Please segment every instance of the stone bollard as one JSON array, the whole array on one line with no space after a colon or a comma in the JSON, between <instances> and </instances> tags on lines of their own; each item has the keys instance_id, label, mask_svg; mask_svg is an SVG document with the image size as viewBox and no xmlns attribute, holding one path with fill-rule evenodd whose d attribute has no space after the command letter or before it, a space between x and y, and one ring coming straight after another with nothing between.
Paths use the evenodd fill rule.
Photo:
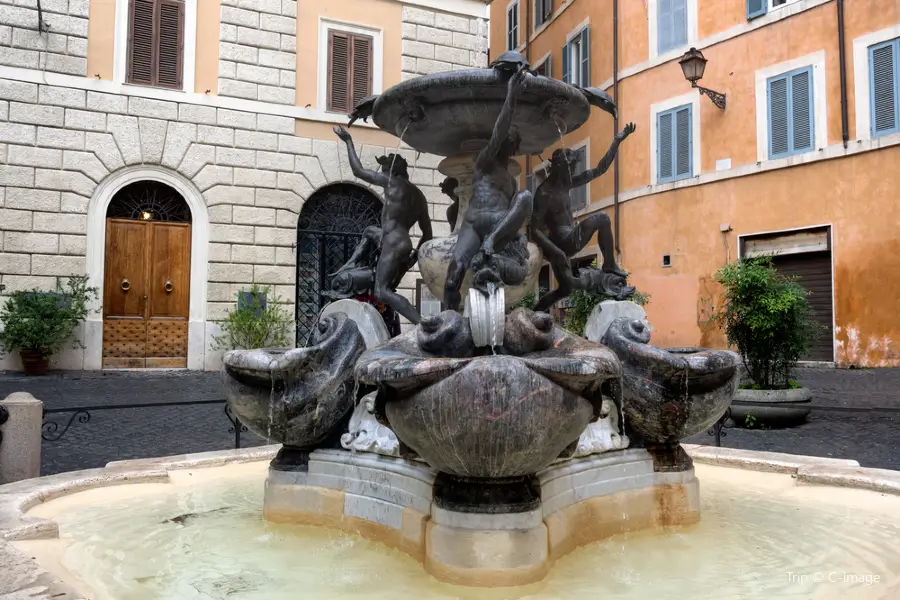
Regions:
<instances>
[{"instance_id":1,"label":"stone bollard","mask_svg":"<svg viewBox=\"0 0 900 600\"><path fill-rule=\"evenodd\" d=\"M43 404L29 393L20 392L9 395L5 400L0 401L0 422L3 416L7 416L6 422L0 425L0 484L4 484L40 476L41 460L41 426L43 418Z\"/></svg>"}]
</instances>

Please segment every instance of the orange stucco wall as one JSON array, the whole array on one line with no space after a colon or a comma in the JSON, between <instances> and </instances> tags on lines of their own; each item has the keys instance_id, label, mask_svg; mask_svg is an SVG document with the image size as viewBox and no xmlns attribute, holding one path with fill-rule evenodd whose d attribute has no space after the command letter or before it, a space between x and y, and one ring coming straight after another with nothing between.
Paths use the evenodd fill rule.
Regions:
<instances>
[{"instance_id":1,"label":"orange stucco wall","mask_svg":"<svg viewBox=\"0 0 900 600\"><path fill-rule=\"evenodd\" d=\"M196 52L195 85L194 92L216 94L218 87L218 70L220 27L220 0L198 0Z\"/></svg>"},{"instance_id":2,"label":"orange stucco wall","mask_svg":"<svg viewBox=\"0 0 900 600\"><path fill-rule=\"evenodd\" d=\"M738 253L738 235L830 224L832 228L837 363L841 365L878 366L900 365L900 326L895 318L900 306L900 239L895 230L900 220L900 209L894 200L900 191L900 146L851 156L638 197L621 204L620 230L621 259L637 286L653 295L648 311L655 328L654 343L663 346L725 346L724 336L709 319L722 300L713 273ZM720 111L705 96L700 98L701 173L713 172L718 159L731 158L732 168L757 163L756 70L821 51L825 52L826 97L815 100L826 104L828 146L841 143L840 74L835 1L703 48L708 64L702 84L728 95L728 110ZM641 71L650 59L647 3L620 0L619 68L627 74L620 82L618 102L621 122L635 121L637 130L620 149L621 192L649 192L651 164L651 105L690 92L676 59ZM529 41L529 54L534 62L552 50L554 77L561 76L561 49L569 33L587 18L591 21L592 85L600 85L612 76L612 0L572 3L556 14L552 23ZM852 144L856 136L852 39L900 22L900 4L893 0L845 0L849 132ZM698 0L698 36L701 41L711 35L748 28L745 0ZM588 124L565 137L566 145L578 145L589 138L591 163L601 159L613 136L611 117L596 110ZM589 197L595 205L605 206L614 192L612 171L590 185ZM505 48L505 26L492 28L492 56ZM492 3L492 22L505 24L505 2ZM662 254L672 255L673 268L661 268ZM724 237L719 228L727 222L734 230ZM628 76L627 69L638 67L639 71Z\"/></svg>"},{"instance_id":3,"label":"orange stucco wall","mask_svg":"<svg viewBox=\"0 0 900 600\"><path fill-rule=\"evenodd\" d=\"M113 80L115 21L115 0L91 0L89 14L88 43L87 70L88 77Z\"/></svg>"}]
</instances>

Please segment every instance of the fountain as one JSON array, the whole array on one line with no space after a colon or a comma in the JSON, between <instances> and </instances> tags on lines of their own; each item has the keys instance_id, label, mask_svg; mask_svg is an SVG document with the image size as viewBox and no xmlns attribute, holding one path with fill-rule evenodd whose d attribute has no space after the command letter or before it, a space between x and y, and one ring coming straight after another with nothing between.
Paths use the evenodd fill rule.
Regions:
<instances>
[{"instance_id":1,"label":"fountain","mask_svg":"<svg viewBox=\"0 0 900 600\"><path fill-rule=\"evenodd\" d=\"M351 119L370 118L417 150L439 154L457 217L452 236L433 240L421 192L409 181L404 160L382 156L379 173L361 167L349 132L340 127L355 175L385 189L382 228L369 228L353 257L336 275L331 295L344 298L369 291L415 324L393 340L375 308L346 298L324 308L308 348L233 351L224 356L221 374L232 415L281 447L110 464L105 468L0 486L0 561L11 566L12 592L40 598L294 598L300 589L311 597L476 598L461 587L525 586L513 591L476 590L477 597L798 597L895 598L900 591L900 562L892 552L900 497L900 475L847 461L681 446L681 441L710 427L726 412L737 386L739 357L730 351L655 348L642 310L625 300L633 290L611 256L609 222L597 217L575 224L564 199L570 186L602 173L634 126L623 129L597 168L577 175L567 152L554 153L553 175L534 193L516 191L512 155L540 152L588 120L591 105L616 113L609 96L531 74L522 55L507 52L492 68L414 78L360 103ZM574 289L590 289L623 299L588 327L590 341L555 326L548 313L510 307L531 290L545 256L561 284L540 301L551 304ZM415 258L428 287L452 309L423 318L395 289ZM568 259L596 231L604 265L572 274ZM424 235L414 249L408 231L417 222ZM695 463L704 479L703 521ZM831 486L826 496L797 482ZM825 590L826 581L860 585Z\"/></svg>"},{"instance_id":2,"label":"fountain","mask_svg":"<svg viewBox=\"0 0 900 600\"><path fill-rule=\"evenodd\" d=\"M600 90L585 90L531 73L522 55L507 52L489 69L440 74L409 80L360 103L350 121L368 117L418 151L446 156L440 169L457 184L444 187L459 202L453 235L434 240L421 192L409 180L404 159L393 155L379 158L380 171L365 170L357 156L350 131L336 126L355 176L386 189L382 230L370 229L347 265L340 270L333 293L338 297L363 286L416 325L393 340L373 329L349 299L326 309L311 347L289 351L234 351L225 356L222 374L232 411L255 431L285 444L270 467L264 503L265 517L272 522L313 524L364 531L421 559L429 573L444 581L473 586L524 584L544 579L552 562L576 546L624 529L694 523L699 519L699 494L691 462L678 441L705 430L723 415L736 388L738 357L729 351L670 352L653 348L640 321L615 320L601 345L555 327L549 314L511 306L533 288L545 252L562 285L542 301L546 305L580 286L626 298L633 290L613 259L609 219L591 219L576 225L568 208L568 190L604 172L634 125L627 125L596 169L577 175L571 154L556 152L550 177L535 193L516 190L512 156L540 152L587 121L592 104L615 114L615 104ZM394 289L411 264L415 256L427 285L451 309L423 319ZM604 266L572 276L567 257L579 251L597 230L603 240ZM592 538L579 531L574 518L588 507L599 514ZM625 514L605 510L626 498L637 507ZM414 252L408 230L417 222L424 234Z\"/></svg>"}]
</instances>

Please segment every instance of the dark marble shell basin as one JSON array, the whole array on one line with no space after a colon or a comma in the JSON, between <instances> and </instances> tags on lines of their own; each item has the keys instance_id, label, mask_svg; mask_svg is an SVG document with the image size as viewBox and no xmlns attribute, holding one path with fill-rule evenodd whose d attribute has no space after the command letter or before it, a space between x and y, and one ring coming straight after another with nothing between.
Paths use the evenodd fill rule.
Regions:
<instances>
[{"instance_id":1,"label":"dark marble shell basin","mask_svg":"<svg viewBox=\"0 0 900 600\"><path fill-rule=\"evenodd\" d=\"M488 141L507 95L507 86L510 74L493 69L475 69L435 74L414 78L391 87L379 97L374 106L373 119L378 127L400 137L418 151L447 156L479 151ZM565 133L573 131L585 123L590 115L590 106L580 90L559 80L530 76L514 113L513 127L521 136L520 154L538 153L561 138L557 121Z\"/></svg>"},{"instance_id":2,"label":"dark marble shell basin","mask_svg":"<svg viewBox=\"0 0 900 600\"><path fill-rule=\"evenodd\" d=\"M607 348L554 328L549 347L519 356L504 354L446 358L421 349L417 329L363 354L358 363L356 373L361 382L380 385L376 409L402 442L437 470L453 475L482 478L514 477L534 473L546 467L574 442L598 413L602 404L601 391L620 379L621 371L618 360ZM459 344L441 331L447 340L447 347L459 348ZM468 328L467 320L456 319L456 326Z\"/></svg>"},{"instance_id":3,"label":"dark marble shell basin","mask_svg":"<svg viewBox=\"0 0 900 600\"><path fill-rule=\"evenodd\" d=\"M641 321L620 318L612 323L603 339L604 343L620 358L624 371L624 400L625 430L634 443L648 445L670 445L710 428L727 410L739 383L740 356L732 351L694 348L662 349L649 345L650 332Z\"/></svg>"},{"instance_id":4,"label":"dark marble shell basin","mask_svg":"<svg viewBox=\"0 0 900 600\"><path fill-rule=\"evenodd\" d=\"M304 448L315 445L332 435L352 409L355 402L353 367L365 348L365 344L356 324L341 312L323 318L317 326L311 346L292 350L278 349L236 350L225 353L220 373L230 410L251 430L259 435L287 445Z\"/></svg>"}]
</instances>

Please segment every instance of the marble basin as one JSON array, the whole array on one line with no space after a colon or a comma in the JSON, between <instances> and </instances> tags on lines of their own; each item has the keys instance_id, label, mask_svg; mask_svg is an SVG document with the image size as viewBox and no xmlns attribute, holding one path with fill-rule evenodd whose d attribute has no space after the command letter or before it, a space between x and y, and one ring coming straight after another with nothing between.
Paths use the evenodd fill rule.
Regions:
<instances>
[{"instance_id":1,"label":"marble basin","mask_svg":"<svg viewBox=\"0 0 900 600\"><path fill-rule=\"evenodd\" d=\"M225 389L229 408L248 428L261 436L285 444L285 450L275 462L289 466L302 466L304 457L311 449L344 432L342 427L355 406L356 386L353 376L354 365L366 346L355 322L341 312L321 318L314 334L311 346L289 350L274 349L234 350L225 354L220 374Z\"/></svg>"},{"instance_id":2,"label":"marble basin","mask_svg":"<svg viewBox=\"0 0 900 600\"><path fill-rule=\"evenodd\" d=\"M602 341L621 359L624 371L624 404L625 428L633 444L674 446L681 440L708 429L726 412L738 387L740 356L732 351L686 348L665 350L649 345L650 332L644 321L621 318L612 322Z\"/></svg>"},{"instance_id":3,"label":"marble basin","mask_svg":"<svg viewBox=\"0 0 900 600\"><path fill-rule=\"evenodd\" d=\"M434 468L451 476L475 478L508 478L532 474L544 468L573 446L589 423L598 416L602 408L602 392L619 380L621 370L615 355L606 348L554 328L547 315L532 315L538 326L533 328L527 319L507 325L506 355L474 355L468 321L450 310L420 323L420 327L362 355L357 366L357 378L362 382L380 386L375 410L401 441ZM451 357L438 356L433 352L450 351ZM513 351L522 348L530 351L518 356Z\"/></svg>"}]
</instances>

